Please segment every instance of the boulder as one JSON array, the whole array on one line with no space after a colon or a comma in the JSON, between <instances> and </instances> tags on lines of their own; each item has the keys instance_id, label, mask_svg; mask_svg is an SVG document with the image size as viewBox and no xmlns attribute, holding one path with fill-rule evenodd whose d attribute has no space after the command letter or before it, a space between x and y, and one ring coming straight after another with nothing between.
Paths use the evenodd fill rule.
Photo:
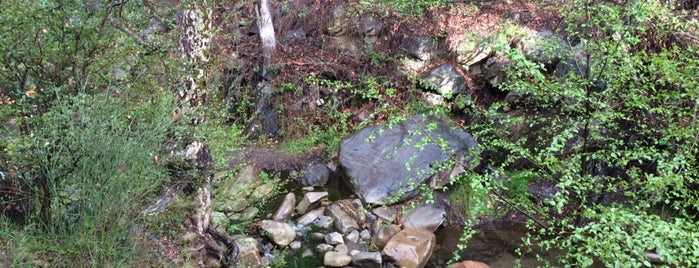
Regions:
<instances>
[{"instance_id":1,"label":"boulder","mask_svg":"<svg viewBox=\"0 0 699 268\"><path fill-rule=\"evenodd\" d=\"M492 49L489 45L482 43L477 42L472 40L466 39L456 45L457 62L463 66L468 67L485 59L491 55Z\"/></svg>"},{"instance_id":2,"label":"boulder","mask_svg":"<svg viewBox=\"0 0 699 268\"><path fill-rule=\"evenodd\" d=\"M446 99L450 99L459 94L464 93L468 90L465 77L455 71L453 66L449 64L443 64L431 70L423 76L423 80L427 88L436 92Z\"/></svg>"},{"instance_id":3,"label":"boulder","mask_svg":"<svg viewBox=\"0 0 699 268\"><path fill-rule=\"evenodd\" d=\"M365 13L360 19L358 27L358 31L361 35L366 36L378 36L383 28L383 24L379 16L371 13Z\"/></svg>"},{"instance_id":4,"label":"boulder","mask_svg":"<svg viewBox=\"0 0 699 268\"><path fill-rule=\"evenodd\" d=\"M322 207L310 211L300 217L296 220L297 224L304 225L306 225L312 223L321 216L322 216L326 208Z\"/></svg>"},{"instance_id":5,"label":"boulder","mask_svg":"<svg viewBox=\"0 0 699 268\"><path fill-rule=\"evenodd\" d=\"M423 229L413 228L406 228L391 238L383 249L382 254L394 260L396 265L407 268L420 268L425 266L431 255L436 243L436 236L431 232Z\"/></svg>"},{"instance_id":6,"label":"boulder","mask_svg":"<svg viewBox=\"0 0 699 268\"><path fill-rule=\"evenodd\" d=\"M512 65L511 61L503 55L499 55L499 54L488 59L482 68L483 76L489 81L491 85L496 86L506 81L507 78L506 69Z\"/></svg>"},{"instance_id":7,"label":"boulder","mask_svg":"<svg viewBox=\"0 0 699 268\"><path fill-rule=\"evenodd\" d=\"M296 233L294 229L288 224L276 221L268 220L262 220L259 227L263 230L267 237L271 239L274 243L282 247L289 245L296 237Z\"/></svg>"},{"instance_id":8,"label":"boulder","mask_svg":"<svg viewBox=\"0 0 699 268\"><path fill-rule=\"evenodd\" d=\"M372 237L372 241L379 249L383 249L384 247L391 238L400 231L400 226L393 224L388 225L377 225L374 236Z\"/></svg>"},{"instance_id":9,"label":"boulder","mask_svg":"<svg viewBox=\"0 0 699 268\"><path fill-rule=\"evenodd\" d=\"M351 190L367 204L389 204L412 197L416 194L419 185L440 172L436 167L443 167L445 162L453 157L458 159L462 156L470 155L472 149L477 145L471 135L447 124L438 117L417 115L408 120L389 126L369 126L343 139L340 144L338 161L340 170Z\"/></svg>"}]
</instances>

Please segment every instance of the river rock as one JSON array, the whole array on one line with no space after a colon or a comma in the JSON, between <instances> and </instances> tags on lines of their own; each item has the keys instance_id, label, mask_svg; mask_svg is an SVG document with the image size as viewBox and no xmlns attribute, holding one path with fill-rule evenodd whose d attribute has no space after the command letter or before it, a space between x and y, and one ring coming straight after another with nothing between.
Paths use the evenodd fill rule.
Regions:
<instances>
[{"instance_id":1,"label":"river rock","mask_svg":"<svg viewBox=\"0 0 699 268\"><path fill-rule=\"evenodd\" d=\"M329 251L325 253L324 258L324 264L325 266L334 267L342 267L347 265L351 263L352 259L347 253L343 253L334 251Z\"/></svg>"},{"instance_id":2,"label":"river rock","mask_svg":"<svg viewBox=\"0 0 699 268\"><path fill-rule=\"evenodd\" d=\"M233 242L238 246L239 253L238 254L237 265L240 267L260 267L261 265L260 251L259 249L257 240L253 238L249 237L237 239Z\"/></svg>"},{"instance_id":3,"label":"river rock","mask_svg":"<svg viewBox=\"0 0 699 268\"><path fill-rule=\"evenodd\" d=\"M416 115L410 119L391 126L368 126L342 140L339 149L339 167L348 185L366 204L389 204L415 196L419 185L438 172L432 168L448 160L453 156L469 155L471 149L476 146L476 142L469 134L449 125L436 116L428 116ZM442 140L447 151L443 151L440 146L432 142L424 143L425 140L429 141Z\"/></svg>"},{"instance_id":4,"label":"river rock","mask_svg":"<svg viewBox=\"0 0 699 268\"><path fill-rule=\"evenodd\" d=\"M330 170L326 164L318 163L312 165L304 170L300 179L300 183L304 186L310 186L319 187L324 186L327 182L329 178L330 174Z\"/></svg>"},{"instance_id":5,"label":"river rock","mask_svg":"<svg viewBox=\"0 0 699 268\"><path fill-rule=\"evenodd\" d=\"M455 71L453 66L449 64L443 64L431 70L423 76L423 80L428 88L435 91L446 99L450 99L459 94L467 91L467 86L465 77Z\"/></svg>"},{"instance_id":6,"label":"river rock","mask_svg":"<svg viewBox=\"0 0 699 268\"><path fill-rule=\"evenodd\" d=\"M383 249L382 254L395 260L395 264L401 267L410 268L420 268L425 266L431 255L436 243L436 238L433 233L424 229L412 228L406 228L391 238Z\"/></svg>"},{"instance_id":7,"label":"river rock","mask_svg":"<svg viewBox=\"0 0 699 268\"><path fill-rule=\"evenodd\" d=\"M296 199L294 193L288 193L285 197L280 206L274 214L273 219L277 221L281 221L289 218L289 217L294 209L295 203L296 203Z\"/></svg>"},{"instance_id":8,"label":"river rock","mask_svg":"<svg viewBox=\"0 0 699 268\"><path fill-rule=\"evenodd\" d=\"M296 237L296 233L294 229L288 224L276 221L268 220L262 220L260 224L260 228L266 233L267 237L271 239L274 243L282 247L289 245Z\"/></svg>"},{"instance_id":9,"label":"river rock","mask_svg":"<svg viewBox=\"0 0 699 268\"><path fill-rule=\"evenodd\" d=\"M352 256L352 262L353 267L360 268L380 268L382 263L382 258L381 253L377 252L369 252L363 251L365 252L359 252L353 255Z\"/></svg>"},{"instance_id":10,"label":"river rock","mask_svg":"<svg viewBox=\"0 0 699 268\"><path fill-rule=\"evenodd\" d=\"M379 249L383 249L384 247L391 238L400 231L400 226L393 224L388 225L377 225L374 237L372 237L372 241Z\"/></svg>"},{"instance_id":11,"label":"river rock","mask_svg":"<svg viewBox=\"0 0 699 268\"><path fill-rule=\"evenodd\" d=\"M297 224L303 225L307 225L311 223L312 223L324 213L325 209L326 208L322 207L310 211L297 219Z\"/></svg>"},{"instance_id":12,"label":"river rock","mask_svg":"<svg viewBox=\"0 0 699 268\"><path fill-rule=\"evenodd\" d=\"M332 217L324 215L321 215L313 221L313 223L314 225L320 228L322 228L326 229L333 225L334 221L334 220Z\"/></svg>"},{"instance_id":13,"label":"river rock","mask_svg":"<svg viewBox=\"0 0 699 268\"><path fill-rule=\"evenodd\" d=\"M341 234L337 232L332 232L325 236L325 239L326 243L335 246L340 244L344 244L344 242L343 238Z\"/></svg>"},{"instance_id":14,"label":"river rock","mask_svg":"<svg viewBox=\"0 0 699 268\"><path fill-rule=\"evenodd\" d=\"M435 193L433 198L434 202L427 204L423 202L423 203L410 210L404 214L400 221L401 225L407 228L419 228L434 232L444 222L446 214L446 210L449 205L449 202L447 198L441 194Z\"/></svg>"},{"instance_id":15,"label":"river rock","mask_svg":"<svg viewBox=\"0 0 699 268\"><path fill-rule=\"evenodd\" d=\"M327 197L328 196L328 192L307 192L299 203L296 207L296 212L300 214L306 212L309 207L316 204L322 199Z\"/></svg>"},{"instance_id":16,"label":"river rock","mask_svg":"<svg viewBox=\"0 0 699 268\"><path fill-rule=\"evenodd\" d=\"M356 219L349 213L347 207L342 206L342 200L328 206L326 211L328 216L329 216L333 219L335 228L344 234L351 232L353 230L359 230L359 226Z\"/></svg>"},{"instance_id":17,"label":"river rock","mask_svg":"<svg viewBox=\"0 0 699 268\"><path fill-rule=\"evenodd\" d=\"M345 236L345 238L348 242L357 243L358 243L359 239L359 231L355 230L352 230L350 233Z\"/></svg>"},{"instance_id":18,"label":"river rock","mask_svg":"<svg viewBox=\"0 0 699 268\"><path fill-rule=\"evenodd\" d=\"M322 253L328 252L332 250L333 250L334 247L328 244L323 243L316 245L316 251Z\"/></svg>"}]
</instances>

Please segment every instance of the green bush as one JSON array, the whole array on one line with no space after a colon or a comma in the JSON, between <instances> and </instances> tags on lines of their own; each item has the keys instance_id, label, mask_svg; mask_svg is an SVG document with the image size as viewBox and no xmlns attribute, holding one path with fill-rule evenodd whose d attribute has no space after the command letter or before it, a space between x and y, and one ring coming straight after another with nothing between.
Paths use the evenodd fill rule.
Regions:
<instances>
[{"instance_id":1,"label":"green bush","mask_svg":"<svg viewBox=\"0 0 699 268\"><path fill-rule=\"evenodd\" d=\"M693 267L699 262L698 228L699 194L698 174L699 128L696 121L699 63L696 47L674 37L688 27L672 17L677 15L664 7L660 1L629 1L622 3L600 1L576 0L557 5L565 16L564 23L568 41L577 46L559 48L569 51L568 61L579 69L559 78L545 74L544 66L527 61L520 52L503 44L501 51L514 65L508 72L510 81L500 86L502 90L524 92L528 116L515 118L501 112L501 108L509 104L496 104L485 111L479 111L482 123L468 126L487 149L502 157L491 160L502 171L525 168L534 172L535 177L555 185L557 194L541 203L519 202L514 206L545 220L531 223L532 230L524 246L563 249L564 253L552 265L590 266L596 261L606 266L623 267L651 266L645 253L656 253L666 266ZM514 140L509 127L517 124L528 127L539 134ZM656 214L657 210L665 210L666 214Z\"/></svg>"}]
</instances>

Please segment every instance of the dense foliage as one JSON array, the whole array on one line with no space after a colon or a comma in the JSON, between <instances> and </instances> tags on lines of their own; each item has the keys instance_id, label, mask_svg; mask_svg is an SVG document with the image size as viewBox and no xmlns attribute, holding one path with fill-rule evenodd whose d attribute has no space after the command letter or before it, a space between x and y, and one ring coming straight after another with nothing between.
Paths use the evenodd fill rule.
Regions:
<instances>
[{"instance_id":1,"label":"dense foliage","mask_svg":"<svg viewBox=\"0 0 699 268\"><path fill-rule=\"evenodd\" d=\"M522 93L525 97L517 103L497 103L481 114L483 122L471 127L484 146L494 154L491 162L503 172L514 170L527 170L536 174L539 183L550 186L554 193L550 198L544 197L537 202L518 202L517 207L539 219L531 222L533 232L527 239L527 247L563 250L563 255L551 265L589 266L594 262L616 267L650 266L650 261L659 261L665 265L681 267L696 266L699 262L699 224L699 162L699 128L697 121L699 86L695 75L699 72L699 60L697 47L678 37L695 28L676 19L682 14L670 9L660 1L628 1L624 3L602 1L576 0L560 6L569 46L554 45L545 53L562 55L562 61L570 66L569 72L551 76L546 74L546 65L531 62L519 51L504 44L499 51L513 63L508 73L509 81L499 87L504 90ZM525 113L502 113L505 106L521 106ZM523 137L511 131L521 126L531 132ZM647 257L653 253L657 254L659 260Z\"/></svg>"}]
</instances>

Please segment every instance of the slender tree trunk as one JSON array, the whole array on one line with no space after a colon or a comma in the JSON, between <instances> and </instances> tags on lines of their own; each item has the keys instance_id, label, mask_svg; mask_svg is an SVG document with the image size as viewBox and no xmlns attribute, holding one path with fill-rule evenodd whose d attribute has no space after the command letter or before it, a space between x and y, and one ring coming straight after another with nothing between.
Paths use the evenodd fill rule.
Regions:
<instances>
[{"instance_id":1,"label":"slender tree trunk","mask_svg":"<svg viewBox=\"0 0 699 268\"><path fill-rule=\"evenodd\" d=\"M192 119L192 123L197 124L203 121L204 117L202 106L206 103L206 72L204 68L209 59L207 53L210 47L210 43L212 36L212 17L213 13L212 9L193 6L191 8L182 11L181 22L181 28L179 44L179 49L182 57L188 65L189 70L183 79L185 84L177 90L176 94L180 108L180 113L188 114Z\"/></svg>"}]
</instances>

